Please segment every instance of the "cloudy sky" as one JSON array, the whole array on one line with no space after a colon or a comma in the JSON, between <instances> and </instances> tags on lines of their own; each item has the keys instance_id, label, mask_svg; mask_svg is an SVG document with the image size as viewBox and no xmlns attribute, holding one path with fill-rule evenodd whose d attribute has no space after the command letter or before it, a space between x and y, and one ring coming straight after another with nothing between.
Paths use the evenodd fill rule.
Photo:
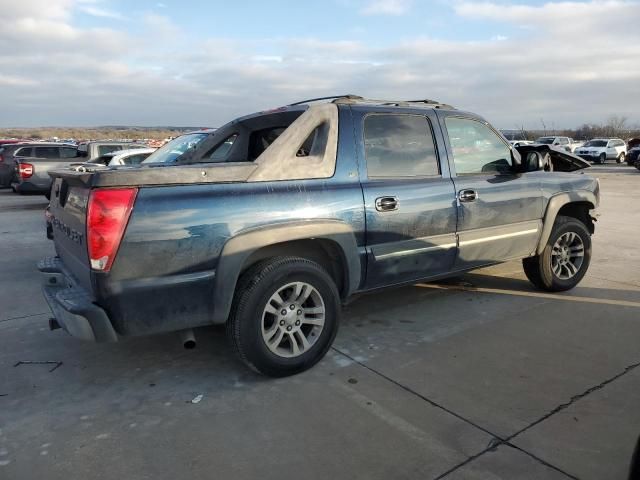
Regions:
<instances>
[{"instance_id":1,"label":"cloudy sky","mask_svg":"<svg viewBox=\"0 0 640 480\"><path fill-rule=\"evenodd\" d=\"M541 128L541 118L550 128L574 127L584 123L603 122L612 114L628 116L631 123L640 124L640 2L623 0L602 0L581 2L400 0L270 0L211 1L201 0L0 0L3 21L0 30L0 126L184 125L189 126L218 126L235 116L315 96L351 93L377 98L404 99L431 98L482 114L500 128Z\"/></svg>"}]
</instances>

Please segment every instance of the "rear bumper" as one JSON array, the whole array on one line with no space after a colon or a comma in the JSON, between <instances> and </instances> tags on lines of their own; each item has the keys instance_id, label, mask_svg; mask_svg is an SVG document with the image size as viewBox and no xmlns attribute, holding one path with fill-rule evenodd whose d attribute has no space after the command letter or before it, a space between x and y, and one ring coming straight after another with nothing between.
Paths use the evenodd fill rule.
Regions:
<instances>
[{"instance_id":1,"label":"rear bumper","mask_svg":"<svg viewBox=\"0 0 640 480\"><path fill-rule=\"evenodd\" d=\"M66 332L75 337L96 342L114 342L118 340L118 336L106 312L93 302L89 292L75 284L70 276L64 270L63 265L58 257L50 257L38 262L38 269L41 273L43 283L42 288L43 294L54 316L60 325Z\"/></svg>"},{"instance_id":2,"label":"rear bumper","mask_svg":"<svg viewBox=\"0 0 640 480\"><path fill-rule=\"evenodd\" d=\"M17 192L29 192L47 194L50 190L50 185L48 186L36 184L29 181L19 181L17 182L15 181L10 184L15 190Z\"/></svg>"}]
</instances>

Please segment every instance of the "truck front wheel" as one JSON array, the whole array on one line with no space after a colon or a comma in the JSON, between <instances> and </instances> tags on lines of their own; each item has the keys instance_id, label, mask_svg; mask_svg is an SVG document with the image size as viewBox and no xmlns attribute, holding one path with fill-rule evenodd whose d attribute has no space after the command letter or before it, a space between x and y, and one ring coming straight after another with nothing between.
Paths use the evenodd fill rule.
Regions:
<instances>
[{"instance_id":1,"label":"truck front wheel","mask_svg":"<svg viewBox=\"0 0 640 480\"><path fill-rule=\"evenodd\" d=\"M584 224L576 218L563 216L557 216L553 229L545 247L540 255L523 259L524 272L529 280L538 288L553 292L569 290L577 285L585 275L589 265L591 256L591 238L589 232Z\"/></svg>"},{"instance_id":2,"label":"truck front wheel","mask_svg":"<svg viewBox=\"0 0 640 480\"><path fill-rule=\"evenodd\" d=\"M317 263L298 257L277 257L260 263L248 269L242 276L238 284L227 329L229 338L240 357L248 366L265 375L279 377L295 374L310 368L323 358L333 342L338 329L340 309L339 295L335 283L327 272Z\"/></svg>"}]
</instances>

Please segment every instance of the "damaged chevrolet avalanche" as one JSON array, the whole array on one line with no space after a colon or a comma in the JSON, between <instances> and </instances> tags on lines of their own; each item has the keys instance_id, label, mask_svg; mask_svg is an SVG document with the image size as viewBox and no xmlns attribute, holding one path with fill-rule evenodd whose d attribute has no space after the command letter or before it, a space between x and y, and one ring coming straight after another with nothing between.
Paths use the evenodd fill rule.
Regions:
<instances>
[{"instance_id":1,"label":"damaged chevrolet avalanche","mask_svg":"<svg viewBox=\"0 0 640 480\"><path fill-rule=\"evenodd\" d=\"M231 342L242 360L258 371L271 376L290 375L310 368L328 352L338 329L341 305L356 294L388 287L439 279L508 260L521 259L527 276L540 290L561 291L574 287L584 276L590 263L593 213L599 202L599 182L582 172L589 164L568 152L545 145L528 145L514 149L484 118L435 101L379 101L350 95L306 101L236 119L216 131L197 132L178 138L153 154L139 167L75 167L53 172L50 212L57 255L38 264L44 278L43 292L55 317L50 323L76 337L100 342L170 331L182 332L193 344L192 328L225 323Z\"/></svg>"}]
</instances>

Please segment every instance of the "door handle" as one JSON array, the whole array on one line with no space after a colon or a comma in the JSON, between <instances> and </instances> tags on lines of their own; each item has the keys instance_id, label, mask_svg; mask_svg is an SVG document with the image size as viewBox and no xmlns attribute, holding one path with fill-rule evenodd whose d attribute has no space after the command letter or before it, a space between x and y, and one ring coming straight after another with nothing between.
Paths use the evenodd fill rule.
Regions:
<instances>
[{"instance_id":1,"label":"door handle","mask_svg":"<svg viewBox=\"0 0 640 480\"><path fill-rule=\"evenodd\" d=\"M397 197L393 196L387 196L383 197L379 197L375 199L375 207L377 211L392 211L397 210L398 206L398 201Z\"/></svg>"},{"instance_id":2,"label":"door handle","mask_svg":"<svg viewBox=\"0 0 640 480\"><path fill-rule=\"evenodd\" d=\"M478 195L476 191L471 189L467 189L463 190L460 190L458 194L458 198L460 202L474 202L478 197Z\"/></svg>"}]
</instances>

